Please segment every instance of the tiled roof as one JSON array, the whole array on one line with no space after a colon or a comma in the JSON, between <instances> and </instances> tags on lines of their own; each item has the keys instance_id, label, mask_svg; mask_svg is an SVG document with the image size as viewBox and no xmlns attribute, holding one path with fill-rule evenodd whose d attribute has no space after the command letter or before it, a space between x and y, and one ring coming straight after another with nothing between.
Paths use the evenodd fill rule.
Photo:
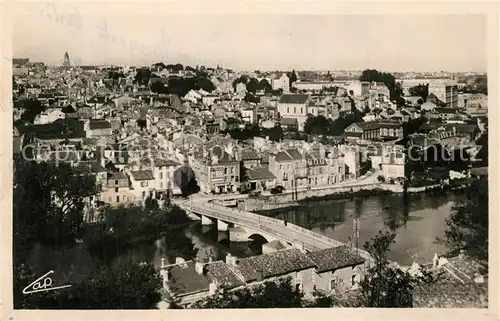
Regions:
<instances>
[{"instance_id":1,"label":"tiled roof","mask_svg":"<svg viewBox=\"0 0 500 321\"><path fill-rule=\"evenodd\" d=\"M298 122L296 118L282 118L280 121L281 124L287 126L293 126L298 124Z\"/></svg>"},{"instance_id":2,"label":"tiled roof","mask_svg":"<svg viewBox=\"0 0 500 321\"><path fill-rule=\"evenodd\" d=\"M232 272L225 262L221 261L210 263L206 266L207 271L208 269L207 276L210 281L215 280L222 285L227 289L229 289L244 285L244 282L238 278L234 272Z\"/></svg>"},{"instance_id":3,"label":"tiled roof","mask_svg":"<svg viewBox=\"0 0 500 321\"><path fill-rule=\"evenodd\" d=\"M255 168L252 168L247 170L247 175L249 180L271 180L276 178L274 174L271 173L267 167L259 167Z\"/></svg>"},{"instance_id":4,"label":"tiled roof","mask_svg":"<svg viewBox=\"0 0 500 321\"><path fill-rule=\"evenodd\" d=\"M260 159L261 157L255 150L251 149L244 149L243 151L242 149L241 159L244 160L253 160Z\"/></svg>"},{"instance_id":5,"label":"tiled roof","mask_svg":"<svg viewBox=\"0 0 500 321\"><path fill-rule=\"evenodd\" d=\"M292 94L285 94L280 97L279 103L290 104L305 104L306 102L309 97L309 95L301 94L296 94L298 95Z\"/></svg>"},{"instance_id":6,"label":"tiled roof","mask_svg":"<svg viewBox=\"0 0 500 321\"><path fill-rule=\"evenodd\" d=\"M357 122L353 124L359 127L364 131L367 130L371 130L378 129L380 128L380 124L377 122Z\"/></svg>"},{"instance_id":7,"label":"tiled roof","mask_svg":"<svg viewBox=\"0 0 500 321\"><path fill-rule=\"evenodd\" d=\"M237 264L237 268L241 273L247 282L248 281L263 280L274 276L278 276L293 272L315 267L315 265L308 257L308 256L297 249L289 249L242 259Z\"/></svg>"},{"instance_id":8,"label":"tiled roof","mask_svg":"<svg viewBox=\"0 0 500 321\"><path fill-rule=\"evenodd\" d=\"M89 123L89 127L91 130L98 129L106 129L111 128L111 123L106 120L101 120L91 119Z\"/></svg>"},{"instance_id":9,"label":"tiled roof","mask_svg":"<svg viewBox=\"0 0 500 321\"><path fill-rule=\"evenodd\" d=\"M366 260L352 251L346 246L340 246L307 253L307 255L317 266L317 271L320 273L328 271L333 271L342 268L356 265L364 263Z\"/></svg>"},{"instance_id":10,"label":"tiled roof","mask_svg":"<svg viewBox=\"0 0 500 321\"><path fill-rule=\"evenodd\" d=\"M488 308L488 287L487 283L480 284L472 283L463 284L460 282L436 282L415 288L413 292L413 307L428 308Z\"/></svg>"},{"instance_id":11,"label":"tiled roof","mask_svg":"<svg viewBox=\"0 0 500 321\"><path fill-rule=\"evenodd\" d=\"M153 180L154 178L153 172L150 170L139 170L137 171L131 171L130 173L134 179L134 180L138 181L145 180Z\"/></svg>"},{"instance_id":12,"label":"tiled roof","mask_svg":"<svg viewBox=\"0 0 500 321\"><path fill-rule=\"evenodd\" d=\"M296 149L287 149L286 152L292 159L297 160L301 160L302 158L302 154Z\"/></svg>"},{"instance_id":13,"label":"tiled roof","mask_svg":"<svg viewBox=\"0 0 500 321\"><path fill-rule=\"evenodd\" d=\"M275 156L275 161L279 162L288 161L292 161L292 158L286 153L282 151Z\"/></svg>"},{"instance_id":14,"label":"tiled roof","mask_svg":"<svg viewBox=\"0 0 500 321\"><path fill-rule=\"evenodd\" d=\"M193 261L186 262L187 267L183 267L178 265L173 266L169 270L170 275L168 283L169 288L173 293L177 295L181 295L196 292L208 291L210 283L206 276L203 275L196 272L195 267L195 262Z\"/></svg>"},{"instance_id":15,"label":"tiled roof","mask_svg":"<svg viewBox=\"0 0 500 321\"><path fill-rule=\"evenodd\" d=\"M166 167L175 166L181 165L181 164L175 161L167 159L168 160L162 159L156 159L154 162L155 167L159 167L166 166Z\"/></svg>"}]
</instances>

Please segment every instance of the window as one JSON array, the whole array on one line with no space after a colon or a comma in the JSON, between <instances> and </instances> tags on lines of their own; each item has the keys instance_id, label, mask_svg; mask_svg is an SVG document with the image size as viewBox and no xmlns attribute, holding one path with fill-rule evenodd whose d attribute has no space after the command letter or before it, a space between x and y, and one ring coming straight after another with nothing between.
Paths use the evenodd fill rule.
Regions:
<instances>
[{"instance_id":1,"label":"window","mask_svg":"<svg viewBox=\"0 0 500 321\"><path fill-rule=\"evenodd\" d=\"M232 175L234 172L234 167L231 167L230 171Z\"/></svg>"},{"instance_id":2,"label":"window","mask_svg":"<svg viewBox=\"0 0 500 321\"><path fill-rule=\"evenodd\" d=\"M332 279L330 282L330 291L332 291L336 289L337 284L336 279Z\"/></svg>"},{"instance_id":3,"label":"window","mask_svg":"<svg viewBox=\"0 0 500 321\"><path fill-rule=\"evenodd\" d=\"M301 107L301 114L303 114L303 107Z\"/></svg>"},{"instance_id":4,"label":"window","mask_svg":"<svg viewBox=\"0 0 500 321\"><path fill-rule=\"evenodd\" d=\"M288 106L287 108L287 114L291 113L290 112L290 108Z\"/></svg>"},{"instance_id":5,"label":"window","mask_svg":"<svg viewBox=\"0 0 500 321\"><path fill-rule=\"evenodd\" d=\"M144 200L146 193L144 190L142 193L142 197Z\"/></svg>"},{"instance_id":6,"label":"window","mask_svg":"<svg viewBox=\"0 0 500 321\"><path fill-rule=\"evenodd\" d=\"M119 184L117 179L116 181L115 179L115 185L118 185Z\"/></svg>"},{"instance_id":7,"label":"window","mask_svg":"<svg viewBox=\"0 0 500 321\"><path fill-rule=\"evenodd\" d=\"M119 188L115 188L115 193L118 193Z\"/></svg>"},{"instance_id":8,"label":"window","mask_svg":"<svg viewBox=\"0 0 500 321\"><path fill-rule=\"evenodd\" d=\"M227 168L228 167L224 168L224 174L227 174Z\"/></svg>"},{"instance_id":9,"label":"window","mask_svg":"<svg viewBox=\"0 0 500 321\"><path fill-rule=\"evenodd\" d=\"M297 283L296 286L296 291L302 291L302 284L301 283Z\"/></svg>"},{"instance_id":10,"label":"window","mask_svg":"<svg viewBox=\"0 0 500 321\"><path fill-rule=\"evenodd\" d=\"M296 111L296 107L294 107L294 114L298 113Z\"/></svg>"},{"instance_id":11,"label":"window","mask_svg":"<svg viewBox=\"0 0 500 321\"><path fill-rule=\"evenodd\" d=\"M118 196L116 196L116 202L119 203L120 201L120 197Z\"/></svg>"},{"instance_id":12,"label":"window","mask_svg":"<svg viewBox=\"0 0 500 321\"><path fill-rule=\"evenodd\" d=\"M148 185L148 181L141 181L141 187L147 187Z\"/></svg>"},{"instance_id":13,"label":"window","mask_svg":"<svg viewBox=\"0 0 500 321\"><path fill-rule=\"evenodd\" d=\"M160 179L163 179L163 172L160 172Z\"/></svg>"},{"instance_id":14,"label":"window","mask_svg":"<svg viewBox=\"0 0 500 321\"><path fill-rule=\"evenodd\" d=\"M280 164L279 167L280 171L282 168L282 164Z\"/></svg>"},{"instance_id":15,"label":"window","mask_svg":"<svg viewBox=\"0 0 500 321\"><path fill-rule=\"evenodd\" d=\"M351 278L351 285L354 286L356 282L355 279L356 279L356 275L353 274Z\"/></svg>"}]
</instances>

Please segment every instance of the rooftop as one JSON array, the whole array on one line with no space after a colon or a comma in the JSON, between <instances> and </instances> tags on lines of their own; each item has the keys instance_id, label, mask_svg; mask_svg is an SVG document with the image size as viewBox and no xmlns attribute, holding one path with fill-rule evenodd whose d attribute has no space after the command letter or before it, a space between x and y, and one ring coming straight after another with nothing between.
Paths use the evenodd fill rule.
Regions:
<instances>
[{"instance_id":1,"label":"rooftop","mask_svg":"<svg viewBox=\"0 0 500 321\"><path fill-rule=\"evenodd\" d=\"M366 261L361 256L350 250L348 246L340 246L307 253L307 255L317 266L317 271L320 273L328 271L332 271L349 266L353 266L364 263Z\"/></svg>"},{"instance_id":2,"label":"rooftop","mask_svg":"<svg viewBox=\"0 0 500 321\"><path fill-rule=\"evenodd\" d=\"M280 97L279 103L288 104L305 104L309 97L309 95L303 94L285 94Z\"/></svg>"},{"instance_id":3,"label":"rooftop","mask_svg":"<svg viewBox=\"0 0 500 321\"><path fill-rule=\"evenodd\" d=\"M302 252L298 249L288 249L267 254L242 259L237 263L237 267L247 282L248 281L261 280L275 276L285 275L287 273L299 271L315 267L315 264L309 259L307 255Z\"/></svg>"},{"instance_id":4,"label":"rooftop","mask_svg":"<svg viewBox=\"0 0 500 321\"><path fill-rule=\"evenodd\" d=\"M148 180L153 180L154 178L153 172L150 170L140 170L136 171L131 171L130 173L133 178L137 181Z\"/></svg>"}]
</instances>

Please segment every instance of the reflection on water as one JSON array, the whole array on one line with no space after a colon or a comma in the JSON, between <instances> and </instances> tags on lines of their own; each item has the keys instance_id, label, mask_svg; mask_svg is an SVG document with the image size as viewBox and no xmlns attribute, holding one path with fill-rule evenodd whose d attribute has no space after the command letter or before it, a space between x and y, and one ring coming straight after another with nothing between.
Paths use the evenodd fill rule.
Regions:
<instances>
[{"instance_id":1,"label":"reflection on water","mask_svg":"<svg viewBox=\"0 0 500 321\"><path fill-rule=\"evenodd\" d=\"M302 202L299 207L288 209L278 209L265 212L266 214L280 218L341 241L348 243L353 231L353 218L359 218L359 239L358 243L360 247L380 230L389 230L396 233L396 241L388 258L404 264L412 264L412 256L419 262L429 262L435 253L443 253L446 249L435 242L436 238L442 236L446 227L445 219L449 216L454 200L460 195L432 195L418 194L416 195L384 195L342 200L316 201ZM198 256L202 259L210 257L214 259L223 259L227 252L239 257L243 257L261 254L261 247L264 240L257 240L247 243L238 243L230 242L228 232L218 232L216 225L203 226L198 222L194 222L185 233L192 238L195 245L199 249ZM125 254L139 261L153 262L159 268L161 261L161 257L165 257L162 242L158 241L154 244L148 244L132 250Z\"/></svg>"},{"instance_id":2,"label":"reflection on water","mask_svg":"<svg viewBox=\"0 0 500 321\"><path fill-rule=\"evenodd\" d=\"M456 195L397 195L393 194L343 200L333 200L304 202L298 207L292 209L267 211L266 214L289 221L325 235L347 243L352 235L354 218L359 218L359 245L362 245L381 230L389 230L396 233L396 242L393 246L389 258L405 264L412 264L411 255L416 255L415 259L419 262L427 262L431 260L435 252L440 253L445 252L445 248L435 243L436 237L442 236L446 227L445 219L449 216Z\"/></svg>"}]
</instances>

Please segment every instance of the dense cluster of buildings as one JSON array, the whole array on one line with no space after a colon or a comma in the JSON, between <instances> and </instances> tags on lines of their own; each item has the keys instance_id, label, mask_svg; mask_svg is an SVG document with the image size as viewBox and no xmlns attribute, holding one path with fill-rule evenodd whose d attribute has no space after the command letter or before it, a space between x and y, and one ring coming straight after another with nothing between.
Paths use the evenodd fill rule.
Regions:
<instances>
[{"instance_id":1,"label":"dense cluster of buildings","mask_svg":"<svg viewBox=\"0 0 500 321\"><path fill-rule=\"evenodd\" d=\"M203 72L214 86L215 90L191 89L184 95L155 93L151 88L160 84L168 89L172 80L192 79L198 70L156 64L143 68L106 66L72 66L67 52L62 67L51 67L24 59L14 59L14 151L34 160L69 164L77 170L94 174L102 190L97 198L88 200L85 222L98 222L101 207L144 203L149 196L163 202L169 196L182 193L174 173L187 164L193 171L202 193L214 194L256 191L267 193L278 187L287 190L336 187L360 179L362 164L366 164L380 176L394 184L405 178L408 161L402 141L407 140L424 148L430 142L442 145L451 150L466 146L473 149L476 139L486 131L487 115L487 96L482 94L464 94L459 92L460 85L450 79L406 78L399 80L404 92L404 106L390 100L390 92L384 83L354 80L360 75L348 73L321 75L314 80L299 72L298 81L292 82L288 74L279 72L244 74L259 81L266 80L273 92L257 90L258 103L250 103L245 98L248 90L244 82L233 83L241 74L225 68L204 68ZM240 260L229 255L225 261L206 262L178 260L173 264L162 264L161 271L166 291L186 306L221 290L234 290L283 277L291 277L294 283L309 296L314 292L330 293L355 289L361 276L364 260L351 250L340 247L306 253L301 249L289 248L277 240L266 244L265 254ZM363 113L362 121L353 122L345 127L343 135L326 140L315 137L305 140L254 137L244 140L232 139L228 132L255 126L287 132L303 132L308 118L321 116L332 121L356 112ZM426 120L419 128L419 134L405 135L406 125L423 116ZM410 96L409 89L422 84L429 84L428 97ZM21 116L36 105L37 101L43 109L31 122ZM452 263L439 260L433 268L447 271L446 266ZM147 79L137 76L146 68L149 72Z\"/></svg>"}]
</instances>

